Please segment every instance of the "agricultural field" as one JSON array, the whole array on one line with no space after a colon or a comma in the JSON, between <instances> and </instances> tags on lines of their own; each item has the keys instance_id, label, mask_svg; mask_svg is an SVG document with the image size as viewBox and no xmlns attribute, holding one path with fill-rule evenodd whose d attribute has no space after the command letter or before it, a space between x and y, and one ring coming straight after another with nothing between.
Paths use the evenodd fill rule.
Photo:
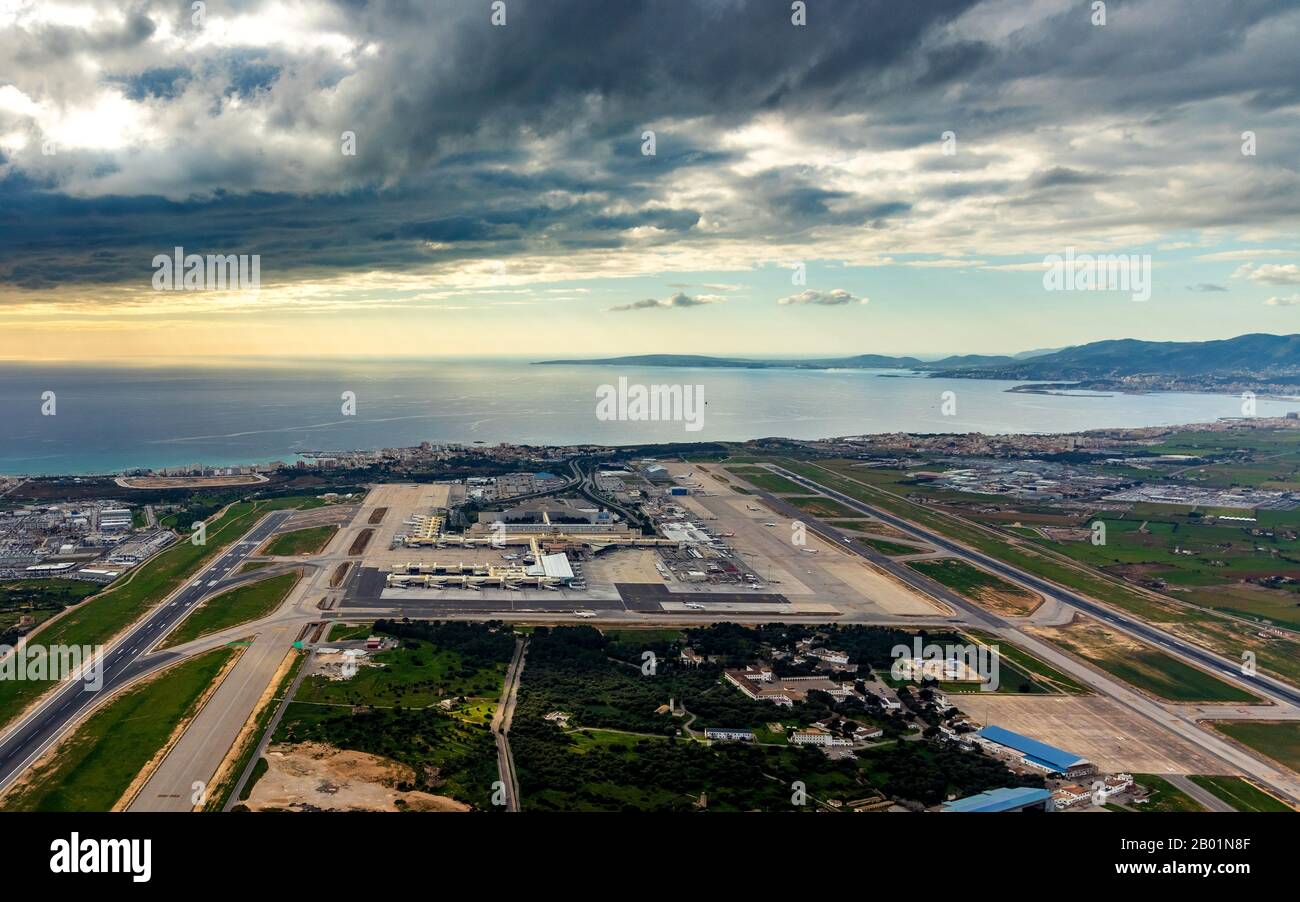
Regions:
<instances>
[{"instance_id":1,"label":"agricultural field","mask_svg":"<svg viewBox=\"0 0 1300 902\"><path fill-rule=\"evenodd\" d=\"M271 538L258 553L269 556L292 556L319 553L336 533L339 528L334 525L305 528L280 534Z\"/></svg>"},{"instance_id":2,"label":"agricultural field","mask_svg":"<svg viewBox=\"0 0 1300 902\"><path fill-rule=\"evenodd\" d=\"M122 693L94 712L61 747L57 755L37 765L22 782L15 785L3 800L3 810L38 811L106 811L112 809L141 771L159 752L178 728L194 715L202 697L235 652L224 647L187 660Z\"/></svg>"},{"instance_id":3,"label":"agricultural field","mask_svg":"<svg viewBox=\"0 0 1300 902\"><path fill-rule=\"evenodd\" d=\"M950 558L909 562L908 566L946 586L975 602L997 613L1012 616L1029 616L1043 601L1039 595L961 560Z\"/></svg>"},{"instance_id":4,"label":"agricultural field","mask_svg":"<svg viewBox=\"0 0 1300 902\"><path fill-rule=\"evenodd\" d=\"M193 610L159 644L159 649L173 647L237 625L261 619L273 613L290 593L301 577L297 571L253 582L212 597Z\"/></svg>"},{"instance_id":5,"label":"agricultural field","mask_svg":"<svg viewBox=\"0 0 1300 902\"><path fill-rule=\"evenodd\" d=\"M1213 526L1188 517L1168 517L1161 519L1137 515L1096 518L1105 528L1105 544L1094 545L1090 541L1056 542L1035 535L1036 541L1047 549L1137 583L1146 584L1206 606L1289 625L1300 625L1300 527L1267 527L1217 521ZM1250 595L1226 599L1220 594L1225 590L1241 589ZM1277 587L1266 587L1257 581L1276 581Z\"/></svg>"}]
</instances>

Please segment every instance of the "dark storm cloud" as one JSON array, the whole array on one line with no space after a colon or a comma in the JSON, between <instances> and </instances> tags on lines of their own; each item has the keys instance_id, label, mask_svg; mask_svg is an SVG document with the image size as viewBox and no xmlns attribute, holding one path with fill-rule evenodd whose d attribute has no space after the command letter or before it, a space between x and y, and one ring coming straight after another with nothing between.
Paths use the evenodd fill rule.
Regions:
<instances>
[{"instance_id":1,"label":"dark storm cloud","mask_svg":"<svg viewBox=\"0 0 1300 902\"><path fill-rule=\"evenodd\" d=\"M823 246L830 236L849 242L894 229L919 229L949 204L997 204L1007 233L1038 234L1038 214L1075 219L1088 227L1214 227L1277 223L1296 217L1300 184L1287 111L1300 83L1296 9L1286 2L1210 0L1193 10L1174 0L1111 3L1105 28L1091 26L1084 3L1037 18L1023 3L963 1L811 3L806 28L792 27L788 0L509 0L507 27L492 27L487 3L342 2L296 6L292 22L272 21L274 8L252 0L208 5L208 32L192 25L188 3L135 3L128 14L0 28L0 80L51 111L75 104L107 85L149 111L150 138L40 150L44 129L67 124L13 96L0 109L0 133L26 133L32 140L0 161L0 283L34 289L73 283L146 283L152 256L179 245L196 253L262 253L264 281L350 270L405 270L472 257L541 256L697 242ZM1185 188L1163 174L1183 161L1217 155L1241 171ZM1117 153L1065 133L1119 115L1134 135ZM911 153L896 178L871 179L871 166L836 168L859 153ZM750 126L785 155L756 166L737 136ZM1260 129L1261 166L1241 169L1236 137L1246 128ZM1086 201L1102 189L1155 201L1100 212ZM1249 114L1232 123L1198 105L1218 101ZM936 241L975 228L968 219L933 234ZM940 134L956 132L956 156L939 153ZM1031 166L1010 167L1021 147L1037 149ZM339 153L343 132L356 135L356 156ZM655 155L642 154L645 130L655 131Z\"/></svg>"}]
</instances>

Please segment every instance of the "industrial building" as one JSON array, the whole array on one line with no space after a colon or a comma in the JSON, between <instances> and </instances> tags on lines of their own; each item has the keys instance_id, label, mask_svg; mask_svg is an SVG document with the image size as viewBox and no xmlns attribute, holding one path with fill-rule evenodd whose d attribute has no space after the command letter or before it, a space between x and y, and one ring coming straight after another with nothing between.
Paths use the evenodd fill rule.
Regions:
<instances>
[{"instance_id":1,"label":"industrial building","mask_svg":"<svg viewBox=\"0 0 1300 902\"><path fill-rule=\"evenodd\" d=\"M1054 811L1052 792L1046 789L1023 787L1011 787L991 790L969 797L945 803L942 807L942 812L1002 812L1025 811Z\"/></svg>"},{"instance_id":2,"label":"industrial building","mask_svg":"<svg viewBox=\"0 0 1300 902\"><path fill-rule=\"evenodd\" d=\"M976 733L974 738L977 743L993 751L1011 754L1030 767L1071 778L1086 776L1095 772L1095 766L1085 758L1003 728L995 726L987 726Z\"/></svg>"}]
</instances>

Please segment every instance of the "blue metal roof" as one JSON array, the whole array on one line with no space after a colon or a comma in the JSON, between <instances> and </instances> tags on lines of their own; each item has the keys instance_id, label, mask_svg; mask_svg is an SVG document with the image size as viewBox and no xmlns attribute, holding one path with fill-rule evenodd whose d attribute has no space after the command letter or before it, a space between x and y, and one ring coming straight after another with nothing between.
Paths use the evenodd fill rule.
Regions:
<instances>
[{"instance_id":1,"label":"blue metal roof","mask_svg":"<svg viewBox=\"0 0 1300 902\"><path fill-rule=\"evenodd\" d=\"M978 731L978 736L998 743L1014 750L1050 769L1063 772L1080 763L1087 763L1085 758L997 726L988 726Z\"/></svg>"},{"instance_id":2,"label":"blue metal roof","mask_svg":"<svg viewBox=\"0 0 1300 902\"><path fill-rule=\"evenodd\" d=\"M1051 797L1050 790L1025 787L1011 787L991 790L969 797L943 804L943 812L996 812L1012 810L1043 802Z\"/></svg>"}]
</instances>

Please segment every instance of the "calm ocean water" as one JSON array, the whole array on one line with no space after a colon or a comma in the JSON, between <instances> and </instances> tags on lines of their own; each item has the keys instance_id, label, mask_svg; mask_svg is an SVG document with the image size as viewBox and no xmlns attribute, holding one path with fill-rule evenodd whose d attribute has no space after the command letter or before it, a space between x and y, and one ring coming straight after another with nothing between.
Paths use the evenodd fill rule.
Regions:
<instances>
[{"instance_id":1,"label":"calm ocean water","mask_svg":"<svg viewBox=\"0 0 1300 902\"><path fill-rule=\"evenodd\" d=\"M218 367L104 368L0 364L0 474L108 473L134 467L160 467L199 463L218 465L288 460L303 450L360 449L414 445L422 441L497 442L548 444L734 440L773 436L812 438L877 432L1049 432L1201 422L1240 414L1240 399L1222 395L1164 394L1099 397L1007 393L1010 382L936 379L879 372L536 366L520 361L426 361L283 366L275 368ZM601 384L616 384L621 375L632 383L702 385L706 404L701 431L686 432L681 422L604 422L596 417L596 391ZM1258 415L1279 415L1300 404L1259 400ZM956 416L941 415L941 393L956 392ZM56 415L41 416L42 392L55 392ZM343 392L356 394L356 416L341 415Z\"/></svg>"}]
</instances>

